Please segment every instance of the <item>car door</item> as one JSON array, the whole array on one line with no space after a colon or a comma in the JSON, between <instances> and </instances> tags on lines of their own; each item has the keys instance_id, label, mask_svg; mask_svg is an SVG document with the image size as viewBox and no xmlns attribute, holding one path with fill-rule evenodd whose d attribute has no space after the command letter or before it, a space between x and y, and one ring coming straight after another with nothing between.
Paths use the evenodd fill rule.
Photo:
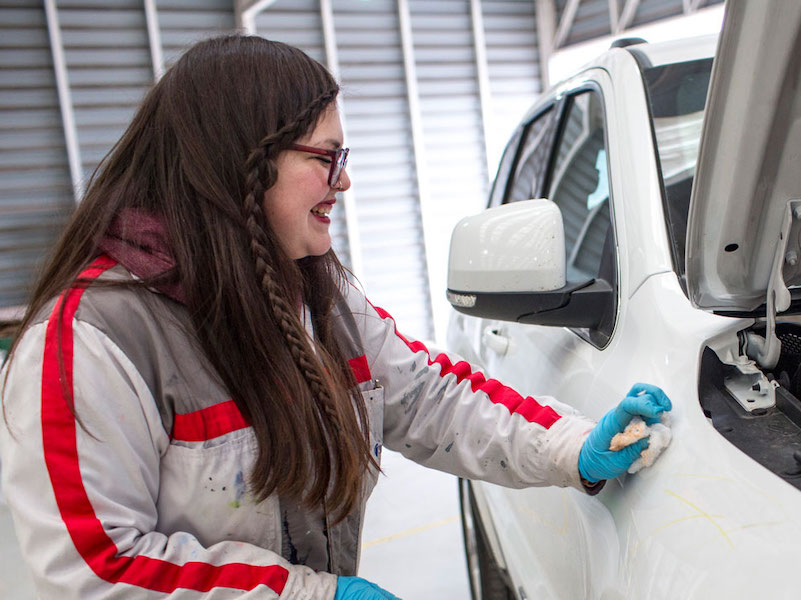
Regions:
<instances>
[{"instance_id":1,"label":"car door","mask_svg":"<svg viewBox=\"0 0 801 600\"><path fill-rule=\"evenodd\" d=\"M602 71L590 73L555 105L553 145L519 153L519 160L507 184L506 203L535 195L551 198L561 209L565 233L567 277L569 283L604 278L615 287L618 279L614 221L611 202L604 97L599 79L605 77ZM589 589L603 589L616 572L617 538L611 515L600 502L577 491L554 488L511 490L479 483L493 516L494 524L505 543L504 558L522 597L574 598L591 597ZM483 320L481 358L490 374L526 393L555 397L581 410L606 359L604 348L609 344L616 319L617 302L613 302L605 316L604 332ZM530 140L522 139L521 150Z\"/></svg>"}]
</instances>

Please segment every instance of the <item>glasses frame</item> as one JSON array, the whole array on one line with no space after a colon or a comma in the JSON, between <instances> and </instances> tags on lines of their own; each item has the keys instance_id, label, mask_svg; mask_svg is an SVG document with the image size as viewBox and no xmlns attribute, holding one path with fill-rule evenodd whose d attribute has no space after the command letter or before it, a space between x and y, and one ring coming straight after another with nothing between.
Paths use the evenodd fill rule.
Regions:
<instances>
[{"instance_id":1,"label":"glasses frame","mask_svg":"<svg viewBox=\"0 0 801 600\"><path fill-rule=\"evenodd\" d=\"M349 148L340 148L336 150L319 148L297 144L291 144L289 149L320 155L330 156L331 162L328 178L328 183L329 187L335 188L339 182L342 170L346 167L349 153Z\"/></svg>"}]
</instances>

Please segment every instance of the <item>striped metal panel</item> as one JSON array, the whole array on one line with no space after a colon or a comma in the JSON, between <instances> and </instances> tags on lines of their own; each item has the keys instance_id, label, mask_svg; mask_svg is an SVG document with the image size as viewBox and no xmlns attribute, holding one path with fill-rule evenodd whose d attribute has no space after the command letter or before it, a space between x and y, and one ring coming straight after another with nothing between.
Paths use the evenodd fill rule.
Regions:
<instances>
[{"instance_id":1,"label":"striped metal panel","mask_svg":"<svg viewBox=\"0 0 801 600\"><path fill-rule=\"evenodd\" d=\"M234 32L235 28L233 5L232 0L155 0L165 68L169 68L186 49L196 41L217 35Z\"/></svg>"},{"instance_id":2,"label":"striped metal panel","mask_svg":"<svg viewBox=\"0 0 801 600\"><path fill-rule=\"evenodd\" d=\"M658 20L682 15L684 11L683 4L683 0L640 0L639 4L632 20L630 27L647 24Z\"/></svg>"},{"instance_id":3,"label":"striped metal panel","mask_svg":"<svg viewBox=\"0 0 801 600\"><path fill-rule=\"evenodd\" d=\"M29 0L3 1L0 8L0 310L25 303L32 279L46 251L53 242L61 226L74 207L74 203L45 14L42 3Z\"/></svg>"},{"instance_id":4,"label":"striped metal panel","mask_svg":"<svg viewBox=\"0 0 801 600\"><path fill-rule=\"evenodd\" d=\"M409 0L417 84L420 100L428 195L424 226L429 229L426 233L426 252L437 260L428 276L433 292L432 302L437 321L446 324L450 307L445 298L448 253L451 233L460 218L479 211L487 202L488 177L470 0Z\"/></svg>"},{"instance_id":5,"label":"striped metal panel","mask_svg":"<svg viewBox=\"0 0 801 600\"><path fill-rule=\"evenodd\" d=\"M397 5L393 0L333 0L333 6L349 144L352 149L350 170L358 211L358 223L363 259L362 281L368 294L375 303L385 306L396 318L401 329L418 338L430 338L433 333L429 288L408 101Z\"/></svg>"},{"instance_id":6,"label":"striped metal panel","mask_svg":"<svg viewBox=\"0 0 801 600\"><path fill-rule=\"evenodd\" d=\"M83 173L86 180L125 130L146 90L152 84L153 74L144 10L141 0L58 0L57 5L70 89L74 110Z\"/></svg>"},{"instance_id":7,"label":"striped metal panel","mask_svg":"<svg viewBox=\"0 0 801 600\"><path fill-rule=\"evenodd\" d=\"M266 38L284 42L300 48L310 56L325 65L327 60L322 29L322 20L319 0L277 0L255 18L256 32Z\"/></svg>"},{"instance_id":8,"label":"striped metal panel","mask_svg":"<svg viewBox=\"0 0 801 600\"><path fill-rule=\"evenodd\" d=\"M278 0L265 11L255 17L256 33L266 38L284 42L302 49L310 56L321 63L326 65L326 55L322 29L322 21L319 4L319 0ZM339 200L331 214L331 232L334 250L342 263L347 267L351 266L350 254L345 216L345 205L340 193Z\"/></svg>"},{"instance_id":9,"label":"striped metal panel","mask_svg":"<svg viewBox=\"0 0 801 600\"><path fill-rule=\"evenodd\" d=\"M543 88L540 78L540 61L537 37L535 3L531 0L508 0L486 1L481 3L485 33L492 104L492 125L493 139L488 140L488 145L491 149L490 154L500 155L504 145L521 119Z\"/></svg>"},{"instance_id":10,"label":"striped metal panel","mask_svg":"<svg viewBox=\"0 0 801 600\"><path fill-rule=\"evenodd\" d=\"M608 0L581 0L577 9L573 23L563 47L603 36L610 35L611 31ZM560 20L567 0L557 0L557 15ZM618 7L621 11L626 0L618 0Z\"/></svg>"}]
</instances>

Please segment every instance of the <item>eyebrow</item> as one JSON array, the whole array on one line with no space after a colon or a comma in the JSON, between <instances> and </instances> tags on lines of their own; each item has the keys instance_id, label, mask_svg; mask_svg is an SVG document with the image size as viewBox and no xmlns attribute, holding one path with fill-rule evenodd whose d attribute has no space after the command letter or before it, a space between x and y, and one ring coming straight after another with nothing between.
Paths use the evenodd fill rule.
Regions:
<instances>
[{"instance_id":1,"label":"eyebrow","mask_svg":"<svg viewBox=\"0 0 801 600\"><path fill-rule=\"evenodd\" d=\"M342 142L339 140L332 138L326 139L322 144L330 146L334 149L338 149L342 147Z\"/></svg>"}]
</instances>

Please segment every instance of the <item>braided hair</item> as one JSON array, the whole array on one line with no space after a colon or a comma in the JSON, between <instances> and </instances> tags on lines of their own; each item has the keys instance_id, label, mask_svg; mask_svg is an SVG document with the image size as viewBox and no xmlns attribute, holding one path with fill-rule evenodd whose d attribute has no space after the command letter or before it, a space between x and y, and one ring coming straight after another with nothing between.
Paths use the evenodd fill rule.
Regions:
<instances>
[{"instance_id":1,"label":"braided hair","mask_svg":"<svg viewBox=\"0 0 801 600\"><path fill-rule=\"evenodd\" d=\"M282 260L281 253L265 217L262 203L265 193L276 181L277 174L274 161L279 151L312 129L321 115L336 99L339 87L333 87L319 95L302 110L299 115L276 132L263 138L249 156L245 166L247 175L246 192L243 207L257 279L269 303L274 317L297 369L303 376L314 404L314 415L321 432L331 443L321 462L311 471L317 474L308 493L307 502L313 504L325 501L329 484L333 483L327 504L346 515L358 499L359 486L347 481L349 473L355 465L354 476L365 471L367 459L377 467L369 452L365 454L362 445L355 442L359 432L358 422L353 419L353 399L343 392L343 382L332 378L325 362L335 362L330 356L326 356L324 346L315 353L312 349L305 328L301 323L293 297L286 297L287 286L282 286L273 265ZM363 403L359 397L356 403L359 422L367 423ZM333 482L329 468L333 461L341 473ZM328 323L317 311L315 322ZM323 308L323 317L329 317L331 305ZM318 327L318 337L321 331L330 328ZM340 373L344 375L347 371L339 368Z\"/></svg>"},{"instance_id":2,"label":"braided hair","mask_svg":"<svg viewBox=\"0 0 801 600\"><path fill-rule=\"evenodd\" d=\"M117 213L130 209L145 212L163 221L176 265L166 274L181 287L189 320L185 333L196 342L199 353L252 427L259 448L248 481L251 496L260 501L273 494L312 507L323 507L336 523L358 504L366 469L377 466L369 451L366 408L332 326L332 309L344 283L345 273L333 252L293 261L281 248L263 209L265 193L277 181L276 159L290 144L314 128L324 111L335 102L339 87L325 68L297 48L258 37L234 35L210 39L192 46L147 94L125 133L102 162L85 195L51 253L34 291L22 329L52 297L73 284L76 277L100 252L98 243ZM314 323L314 341L307 335L298 310L305 303ZM140 289L153 281L142 279Z\"/></svg>"}]
</instances>

